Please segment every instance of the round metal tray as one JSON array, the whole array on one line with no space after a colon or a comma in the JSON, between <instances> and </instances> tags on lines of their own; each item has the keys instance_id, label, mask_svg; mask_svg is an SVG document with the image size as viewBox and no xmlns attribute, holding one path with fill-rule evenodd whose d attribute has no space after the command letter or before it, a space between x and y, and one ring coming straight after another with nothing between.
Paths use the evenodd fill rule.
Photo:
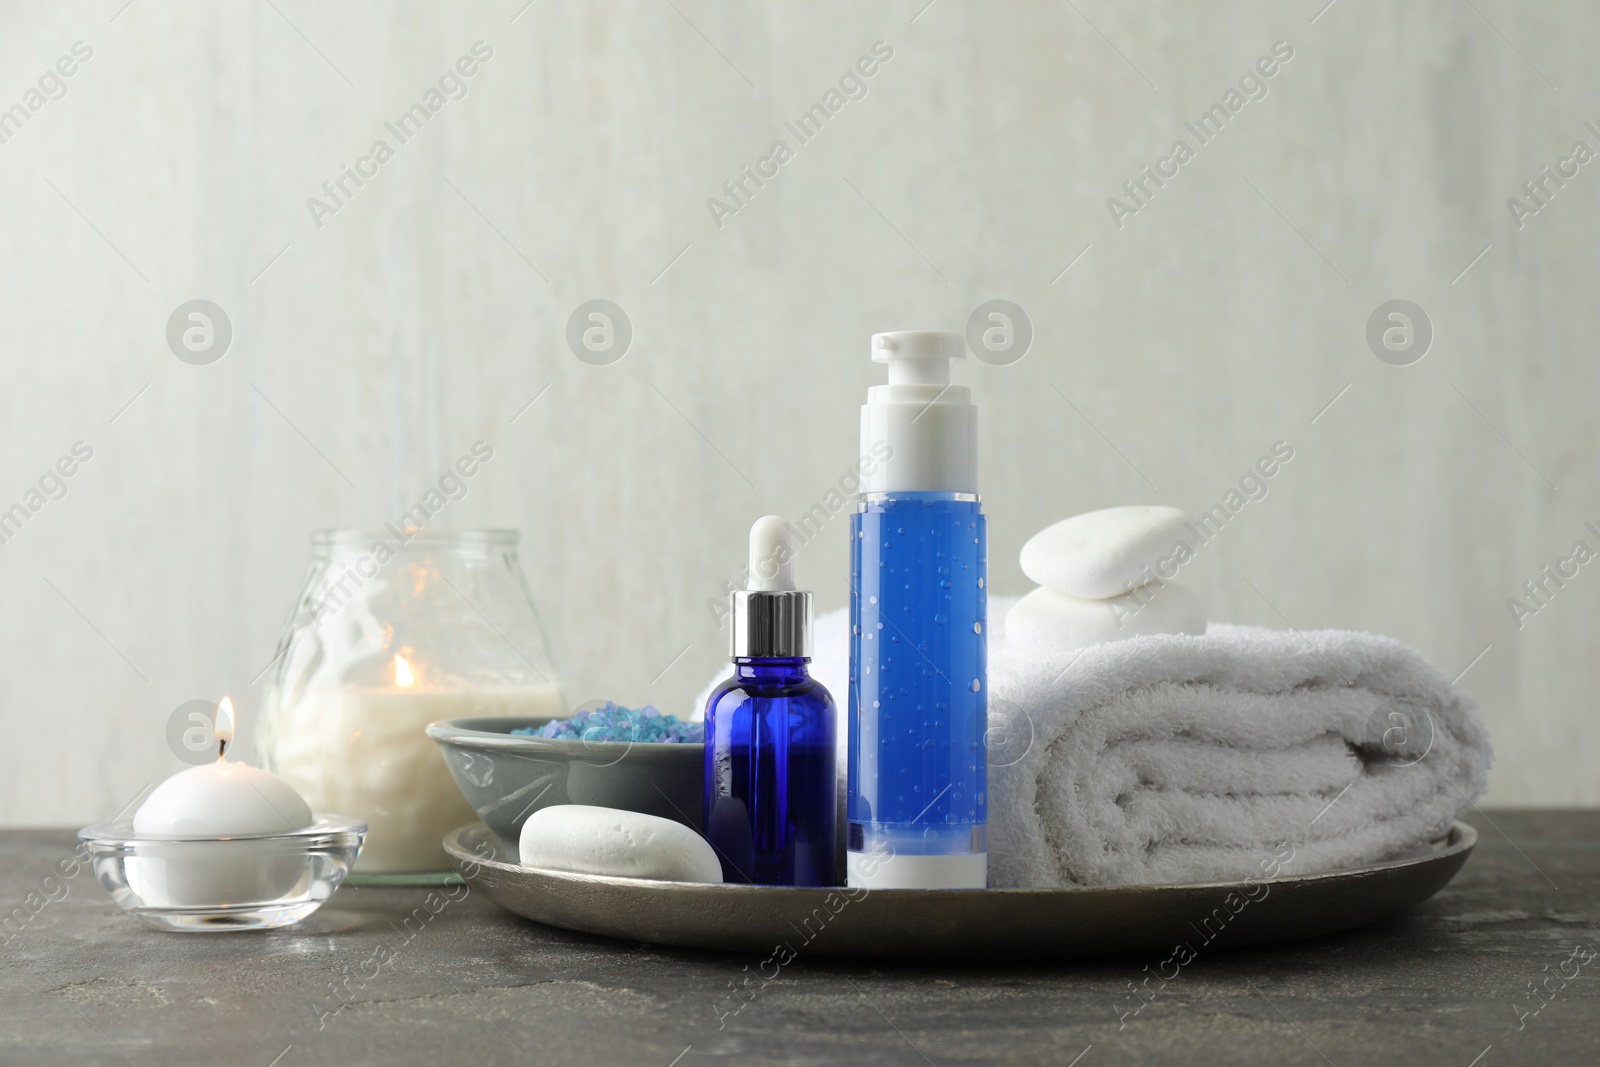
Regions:
<instances>
[{"instance_id":1,"label":"round metal tray","mask_svg":"<svg viewBox=\"0 0 1600 1067\"><path fill-rule=\"evenodd\" d=\"M514 914L556 927L634 941L719 951L870 957L964 959L1076 958L1133 953L1196 953L1204 947L1264 944L1337 932L1362 926L1426 900L1454 878L1477 842L1476 830L1457 821L1447 835L1413 856L1359 868L1257 881L1065 889L875 890L784 888L652 881L521 867L510 850L481 823L459 828L445 837L443 845L469 884Z\"/></svg>"}]
</instances>

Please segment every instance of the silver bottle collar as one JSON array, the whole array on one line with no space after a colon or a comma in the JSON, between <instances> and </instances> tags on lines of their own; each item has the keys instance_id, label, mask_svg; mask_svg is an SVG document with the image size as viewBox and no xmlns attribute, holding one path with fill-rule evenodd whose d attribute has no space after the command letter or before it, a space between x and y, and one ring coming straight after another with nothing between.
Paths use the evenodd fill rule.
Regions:
<instances>
[{"instance_id":1,"label":"silver bottle collar","mask_svg":"<svg viewBox=\"0 0 1600 1067\"><path fill-rule=\"evenodd\" d=\"M762 591L740 590L732 593L733 615L730 648L732 658L809 658L812 653L812 594L808 591Z\"/></svg>"}]
</instances>

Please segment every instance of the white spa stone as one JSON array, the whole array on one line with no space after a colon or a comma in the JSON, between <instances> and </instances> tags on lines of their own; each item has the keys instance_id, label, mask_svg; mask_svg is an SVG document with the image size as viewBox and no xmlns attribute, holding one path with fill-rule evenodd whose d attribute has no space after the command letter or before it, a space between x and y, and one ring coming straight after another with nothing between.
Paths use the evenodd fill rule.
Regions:
<instances>
[{"instance_id":1,"label":"white spa stone","mask_svg":"<svg viewBox=\"0 0 1600 1067\"><path fill-rule=\"evenodd\" d=\"M722 883L721 864L712 848L694 829L664 818L624 810L585 805L556 805L535 811L523 825L518 846L522 865L592 874L672 881Z\"/></svg>"},{"instance_id":2,"label":"white spa stone","mask_svg":"<svg viewBox=\"0 0 1600 1067\"><path fill-rule=\"evenodd\" d=\"M1022 547L1019 563L1026 576L1039 585L1074 597L1101 599L1122 595L1132 587L1149 583L1153 577L1169 578L1175 573L1170 562L1164 575L1156 573L1157 563L1171 554L1188 519L1184 511L1167 506L1132 505L1087 512L1053 524L1033 536Z\"/></svg>"},{"instance_id":3,"label":"white spa stone","mask_svg":"<svg viewBox=\"0 0 1600 1067\"><path fill-rule=\"evenodd\" d=\"M1095 599L1073 597L1041 587L1021 598L1004 619L1004 634L1009 645L1029 653L1042 654L1070 650L1093 644L1161 633L1203 635L1207 624L1204 605L1198 595L1186 587L1171 581L1156 585L1145 585L1119 597Z\"/></svg>"}]
</instances>

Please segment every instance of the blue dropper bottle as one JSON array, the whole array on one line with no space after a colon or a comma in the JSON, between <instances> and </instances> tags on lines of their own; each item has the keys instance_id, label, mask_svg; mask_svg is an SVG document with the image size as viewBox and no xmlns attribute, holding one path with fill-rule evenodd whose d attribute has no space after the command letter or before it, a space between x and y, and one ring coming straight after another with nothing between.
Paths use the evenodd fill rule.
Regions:
<instances>
[{"instance_id":1,"label":"blue dropper bottle","mask_svg":"<svg viewBox=\"0 0 1600 1067\"><path fill-rule=\"evenodd\" d=\"M810 677L807 666L811 653L811 593L795 589L790 528L780 516L765 516L751 527L749 588L733 593L731 651L735 672L710 695L705 712L705 835L720 856L725 882L780 886L837 886L836 871L836 800L835 704L825 688Z\"/></svg>"},{"instance_id":2,"label":"blue dropper bottle","mask_svg":"<svg viewBox=\"0 0 1600 1067\"><path fill-rule=\"evenodd\" d=\"M888 384L871 387L861 414L862 454L889 454L884 464L864 476L852 525L852 615L849 723L847 879L850 887L923 889L984 888L987 882L985 729L987 708L986 531L976 484L976 411L967 388L951 384L951 361L966 354L963 335L932 330L874 334L872 360L888 364Z\"/></svg>"}]
</instances>

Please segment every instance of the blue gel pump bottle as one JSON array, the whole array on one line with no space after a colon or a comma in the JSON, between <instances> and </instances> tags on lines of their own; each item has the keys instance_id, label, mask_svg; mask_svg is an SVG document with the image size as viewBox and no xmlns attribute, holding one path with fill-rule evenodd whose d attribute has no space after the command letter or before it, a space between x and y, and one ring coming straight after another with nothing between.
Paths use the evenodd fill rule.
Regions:
<instances>
[{"instance_id":1,"label":"blue gel pump bottle","mask_svg":"<svg viewBox=\"0 0 1600 1067\"><path fill-rule=\"evenodd\" d=\"M726 882L764 885L822 887L836 885L836 710L828 690L810 677L812 596L794 587L793 546L788 525L780 516L765 516L751 527L748 588L732 593L731 655L735 671L709 697L705 712L705 835L720 857Z\"/></svg>"},{"instance_id":2,"label":"blue gel pump bottle","mask_svg":"<svg viewBox=\"0 0 1600 1067\"><path fill-rule=\"evenodd\" d=\"M888 364L888 384L872 387L861 411L861 453L888 456L882 465L864 474L852 525L852 575L846 878L851 887L928 889L985 888L987 880L985 735L987 710L986 529L976 485L976 411L967 388L951 384L951 361L965 357L964 337L956 332L910 331L874 334L871 359Z\"/></svg>"}]
</instances>

